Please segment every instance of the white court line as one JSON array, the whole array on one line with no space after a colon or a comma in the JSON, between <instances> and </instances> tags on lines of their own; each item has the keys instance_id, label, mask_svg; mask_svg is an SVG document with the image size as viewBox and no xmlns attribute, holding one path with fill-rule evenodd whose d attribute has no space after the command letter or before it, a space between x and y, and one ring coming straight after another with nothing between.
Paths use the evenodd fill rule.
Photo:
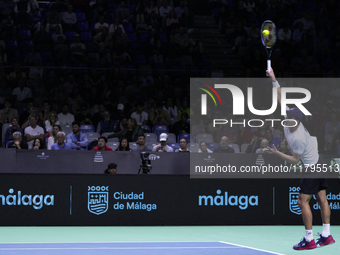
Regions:
<instances>
[{"instance_id":1,"label":"white court line","mask_svg":"<svg viewBox=\"0 0 340 255\"><path fill-rule=\"evenodd\" d=\"M0 248L0 250L140 250L142 249L147 250L168 249L241 249L244 247L224 247L218 246L220 247L96 247L98 248L92 247L84 247L64 248L36 248Z\"/></svg>"},{"instance_id":2,"label":"white court line","mask_svg":"<svg viewBox=\"0 0 340 255\"><path fill-rule=\"evenodd\" d=\"M284 254L278 253L265 250L251 247L247 246L241 245L236 244L223 241L219 241L220 243L229 244L227 245L232 245L236 246L250 249L255 250L261 251L273 254L280 255L286 255Z\"/></svg>"},{"instance_id":3,"label":"white court line","mask_svg":"<svg viewBox=\"0 0 340 255\"><path fill-rule=\"evenodd\" d=\"M0 242L0 247L2 243L3 244L82 244L87 243L94 244L99 243L97 244L108 243L150 243L192 243L220 243L220 241L125 241L111 242L105 241L107 242L89 242L83 241L85 242L10 242L4 243Z\"/></svg>"}]
</instances>

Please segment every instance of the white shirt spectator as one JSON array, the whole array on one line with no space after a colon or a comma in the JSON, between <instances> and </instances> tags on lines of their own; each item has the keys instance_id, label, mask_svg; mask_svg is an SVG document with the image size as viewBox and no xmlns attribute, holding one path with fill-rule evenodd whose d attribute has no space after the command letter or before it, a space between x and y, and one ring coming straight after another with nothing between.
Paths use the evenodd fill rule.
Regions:
<instances>
[{"instance_id":1,"label":"white shirt spectator","mask_svg":"<svg viewBox=\"0 0 340 255\"><path fill-rule=\"evenodd\" d=\"M119 27L121 28L123 34L126 34L125 30L122 24L118 25L118 26L115 24L111 24L109 28L109 33L112 34L113 34L115 30Z\"/></svg>"},{"instance_id":2,"label":"white shirt spectator","mask_svg":"<svg viewBox=\"0 0 340 255\"><path fill-rule=\"evenodd\" d=\"M175 11L178 18L181 18L182 14L183 14L185 9L187 9L187 7L182 8L179 6L175 8Z\"/></svg>"},{"instance_id":3,"label":"white shirt spectator","mask_svg":"<svg viewBox=\"0 0 340 255\"><path fill-rule=\"evenodd\" d=\"M289 29L287 29L286 33L282 27L280 30L279 28L278 35L278 39L283 41L286 40L290 40L291 36L291 30Z\"/></svg>"},{"instance_id":4,"label":"white shirt spectator","mask_svg":"<svg viewBox=\"0 0 340 255\"><path fill-rule=\"evenodd\" d=\"M167 8L164 8L164 6L161 6L159 9L159 13L161 17L166 17L172 9L172 8L171 6L167 6Z\"/></svg>"},{"instance_id":5,"label":"white shirt spectator","mask_svg":"<svg viewBox=\"0 0 340 255\"><path fill-rule=\"evenodd\" d=\"M63 113L59 113L58 116L58 120L60 124L60 125L64 125L66 124L71 125L72 123L75 119L73 114L69 113L65 115Z\"/></svg>"},{"instance_id":6,"label":"white shirt spectator","mask_svg":"<svg viewBox=\"0 0 340 255\"><path fill-rule=\"evenodd\" d=\"M152 151L156 152L157 151L157 147L160 146L160 150L159 148L158 152L163 152L163 147L159 144L160 145L155 145L152 150ZM167 151L168 152L174 152L173 148L167 145L164 147Z\"/></svg>"},{"instance_id":7,"label":"white shirt spectator","mask_svg":"<svg viewBox=\"0 0 340 255\"><path fill-rule=\"evenodd\" d=\"M26 87L24 87L22 91L20 88L21 87L17 87L13 90L12 95L13 95L17 96L17 100L20 101L21 101L27 98L32 98L32 92L30 88Z\"/></svg>"},{"instance_id":8,"label":"white shirt spectator","mask_svg":"<svg viewBox=\"0 0 340 255\"><path fill-rule=\"evenodd\" d=\"M101 28L105 27L109 29L109 24L105 22L102 24L100 22L96 22L98 23L95 23L94 29L103 29Z\"/></svg>"},{"instance_id":9,"label":"white shirt spectator","mask_svg":"<svg viewBox=\"0 0 340 255\"><path fill-rule=\"evenodd\" d=\"M53 129L53 126L51 125L49 120L46 120L45 123L45 129L47 133L52 133ZM60 120L56 121L54 125L60 125L59 121Z\"/></svg>"},{"instance_id":10,"label":"white shirt spectator","mask_svg":"<svg viewBox=\"0 0 340 255\"><path fill-rule=\"evenodd\" d=\"M26 127L24 131L25 135L28 134L32 136L35 136L40 135L45 133L42 127L41 127L37 125L35 126L37 127L33 128L30 126Z\"/></svg>"},{"instance_id":11,"label":"white shirt spectator","mask_svg":"<svg viewBox=\"0 0 340 255\"><path fill-rule=\"evenodd\" d=\"M70 12L64 12L63 15L62 19L64 23L69 24L75 24L77 22L77 18L75 13L74 12L68 13Z\"/></svg>"},{"instance_id":12,"label":"white shirt spectator","mask_svg":"<svg viewBox=\"0 0 340 255\"><path fill-rule=\"evenodd\" d=\"M131 118L135 119L137 123L137 124L141 126L145 120L148 120L148 114L145 112L144 111L140 114L136 111L131 114Z\"/></svg>"},{"instance_id":13,"label":"white shirt spectator","mask_svg":"<svg viewBox=\"0 0 340 255\"><path fill-rule=\"evenodd\" d=\"M177 118L178 114L177 106L170 107L168 108L165 106L163 106L163 109L168 112L169 116L172 118Z\"/></svg>"}]
</instances>

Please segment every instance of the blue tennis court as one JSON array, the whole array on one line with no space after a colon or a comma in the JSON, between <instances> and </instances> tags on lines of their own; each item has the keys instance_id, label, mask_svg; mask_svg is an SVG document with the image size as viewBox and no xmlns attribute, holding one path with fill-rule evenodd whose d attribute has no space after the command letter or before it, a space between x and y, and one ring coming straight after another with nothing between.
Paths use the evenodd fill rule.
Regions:
<instances>
[{"instance_id":1,"label":"blue tennis court","mask_svg":"<svg viewBox=\"0 0 340 255\"><path fill-rule=\"evenodd\" d=\"M120 255L122 254L127 255L160 255L179 255L177 254L196 255L206 254L213 255L217 254L234 255L253 255L280 254L272 252L244 246L229 243L221 241L219 242L123 242L101 243L6 243L0 244L0 254L7 255L43 255L47 254L52 255L60 254L67 255L92 255L96 254L107 255L111 254Z\"/></svg>"}]
</instances>

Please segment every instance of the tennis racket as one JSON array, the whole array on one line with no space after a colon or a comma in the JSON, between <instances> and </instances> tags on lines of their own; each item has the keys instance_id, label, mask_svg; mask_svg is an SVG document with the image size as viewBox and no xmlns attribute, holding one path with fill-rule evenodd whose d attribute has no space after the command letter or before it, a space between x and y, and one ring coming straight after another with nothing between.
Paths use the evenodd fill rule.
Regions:
<instances>
[{"instance_id":1,"label":"tennis racket","mask_svg":"<svg viewBox=\"0 0 340 255\"><path fill-rule=\"evenodd\" d=\"M274 23L270 20L265 20L267 21L264 21L261 27L261 40L263 45L264 45L267 52L267 70L270 71L271 67L271 62L270 57L271 59L272 48L275 44L276 40L276 27Z\"/></svg>"}]
</instances>

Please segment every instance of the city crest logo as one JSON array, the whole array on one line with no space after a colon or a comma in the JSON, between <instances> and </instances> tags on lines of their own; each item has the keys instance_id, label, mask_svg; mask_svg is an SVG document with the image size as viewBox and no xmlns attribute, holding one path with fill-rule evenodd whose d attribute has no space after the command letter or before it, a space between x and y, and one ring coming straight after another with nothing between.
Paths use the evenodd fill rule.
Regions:
<instances>
[{"instance_id":1,"label":"city crest logo","mask_svg":"<svg viewBox=\"0 0 340 255\"><path fill-rule=\"evenodd\" d=\"M92 213L98 215L105 213L108 209L108 204L109 190L108 186L88 186L88 211Z\"/></svg>"},{"instance_id":2,"label":"city crest logo","mask_svg":"<svg viewBox=\"0 0 340 255\"><path fill-rule=\"evenodd\" d=\"M289 208L291 212L295 214L300 215L302 214L301 210L298 204L299 190L299 188L297 187L289 187Z\"/></svg>"}]
</instances>

